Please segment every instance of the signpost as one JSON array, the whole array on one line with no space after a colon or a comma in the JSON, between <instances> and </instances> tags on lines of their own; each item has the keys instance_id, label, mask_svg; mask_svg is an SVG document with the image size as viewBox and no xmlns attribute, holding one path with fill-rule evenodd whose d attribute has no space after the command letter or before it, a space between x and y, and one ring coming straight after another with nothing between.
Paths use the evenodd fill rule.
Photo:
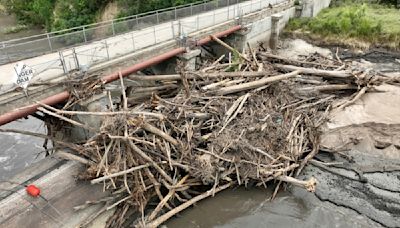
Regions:
<instances>
[{"instance_id":1,"label":"signpost","mask_svg":"<svg viewBox=\"0 0 400 228\"><path fill-rule=\"evenodd\" d=\"M27 88L30 82L30 81L34 75L34 71L33 69L22 62L18 62L14 67L14 83L20 87L24 89L25 92Z\"/></svg>"}]
</instances>

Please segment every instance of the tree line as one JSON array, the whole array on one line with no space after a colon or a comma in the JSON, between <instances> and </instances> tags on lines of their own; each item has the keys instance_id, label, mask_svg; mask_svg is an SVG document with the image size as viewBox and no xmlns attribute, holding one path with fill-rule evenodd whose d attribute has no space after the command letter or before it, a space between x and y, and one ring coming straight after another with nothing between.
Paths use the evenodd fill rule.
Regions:
<instances>
[{"instance_id":1,"label":"tree line","mask_svg":"<svg viewBox=\"0 0 400 228\"><path fill-rule=\"evenodd\" d=\"M191 3L199 1L200 0L67 0L69 1L61 0L0 0L0 2L6 9L10 13L15 14L21 24L28 24L39 25L45 28L49 31L59 30L79 26L96 22L97 17L102 11L107 4L114 1L118 3L120 11L118 15L120 17L141 13L164 8Z\"/></svg>"}]
</instances>

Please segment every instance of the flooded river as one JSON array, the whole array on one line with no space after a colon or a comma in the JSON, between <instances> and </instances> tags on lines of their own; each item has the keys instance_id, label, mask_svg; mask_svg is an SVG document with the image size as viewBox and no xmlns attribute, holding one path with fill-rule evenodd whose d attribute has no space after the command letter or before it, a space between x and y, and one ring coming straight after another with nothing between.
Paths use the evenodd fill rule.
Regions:
<instances>
[{"instance_id":1,"label":"flooded river","mask_svg":"<svg viewBox=\"0 0 400 228\"><path fill-rule=\"evenodd\" d=\"M321 201L313 194L308 193L296 188L292 191L281 192L273 202L269 200L273 191L269 189L263 189L251 188L250 190L243 188L230 189L218 194L214 197L200 202L194 207L184 211L179 216L167 222L165 226L170 228L205 227L219 227L223 228L248 227L272 227L270 228L302 227L306 228L313 227L324 227L328 228L333 227L345 228L350 227L382 227L378 224L373 222L366 217L359 214L355 211L326 201ZM42 145L44 140L33 137L15 134L0 134L0 179L5 179L10 177L19 172L31 164L43 158L43 154L38 154L43 150ZM4 126L4 128L9 128L25 130L36 132L45 133L45 128L42 122L30 117L28 120L22 120ZM0 16L0 24L4 22Z\"/></svg>"},{"instance_id":2,"label":"flooded river","mask_svg":"<svg viewBox=\"0 0 400 228\"><path fill-rule=\"evenodd\" d=\"M43 139L33 137L19 134L9 133L0 133L0 179L6 179L11 177L20 172L35 162L40 160L45 156L41 152L44 150L42 146L44 141ZM45 133L45 128L43 122L31 117L27 120L20 120L1 127L7 129L15 129L35 132L40 133Z\"/></svg>"},{"instance_id":3,"label":"flooded river","mask_svg":"<svg viewBox=\"0 0 400 228\"><path fill-rule=\"evenodd\" d=\"M217 195L213 198L208 199L198 203L196 207L187 210L180 214L178 218L173 219L166 223L166 226L172 228L202 228L208 227L231 228L253 227L290 228L288 227L305 228L330 228L379 227L379 226L353 211L311 198L309 199L301 197L297 193L293 194L286 192L279 193L275 200L271 201L269 199L272 193L271 190L253 188L249 191L244 188L239 188L232 190L228 190Z\"/></svg>"}]
</instances>

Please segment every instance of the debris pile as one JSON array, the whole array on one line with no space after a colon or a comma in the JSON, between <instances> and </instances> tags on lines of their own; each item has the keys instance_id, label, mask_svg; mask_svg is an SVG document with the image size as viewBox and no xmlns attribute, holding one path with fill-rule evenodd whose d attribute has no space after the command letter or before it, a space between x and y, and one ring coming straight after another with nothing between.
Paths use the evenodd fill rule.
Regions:
<instances>
[{"instance_id":1,"label":"debris pile","mask_svg":"<svg viewBox=\"0 0 400 228\"><path fill-rule=\"evenodd\" d=\"M338 58L329 59L317 54L294 60L281 57L265 51L249 49L247 54L240 53L214 37L213 39L232 51L234 58L228 60L223 56L215 61L204 61L200 71L190 72L180 66L178 75L164 75L130 76L129 79L139 82L140 86L123 90L120 105L110 104L110 112L100 113L88 113L60 110L43 105L42 111L93 132L94 136L84 144L73 147L88 167L82 178L104 184L104 188L112 191L111 196L104 200L106 204L102 211L116 208L115 215L107 222L109 227L139 226L157 227L173 216L197 202L230 187L239 185L262 186L273 184L276 188L275 195L283 183L289 183L304 187L311 192L315 190L317 182L314 178L307 180L295 179L300 172L319 150L319 127L324 124L329 113L335 107L344 108L377 85L389 79L369 71L355 71ZM95 129L70 119L75 114L97 115L104 119L101 129ZM121 76L121 88L125 87Z\"/></svg>"}]
</instances>

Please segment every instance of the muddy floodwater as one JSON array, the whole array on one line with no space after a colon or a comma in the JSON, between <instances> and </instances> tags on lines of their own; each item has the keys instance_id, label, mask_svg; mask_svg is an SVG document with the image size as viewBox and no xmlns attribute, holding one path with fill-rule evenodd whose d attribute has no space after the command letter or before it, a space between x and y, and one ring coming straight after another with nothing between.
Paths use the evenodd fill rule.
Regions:
<instances>
[{"instance_id":1,"label":"muddy floodwater","mask_svg":"<svg viewBox=\"0 0 400 228\"><path fill-rule=\"evenodd\" d=\"M293 227L299 228L322 227L328 228L333 227L346 228L361 227L376 227L376 225L354 212L336 206L332 204L310 199L305 201L303 197L298 197L294 194L283 192L279 194L275 200L271 201L269 200L272 193L270 189L258 189L252 188L248 190L243 187L223 192L213 198L208 199L197 204L194 208L184 211L180 216L169 221L165 225L170 228L183 228L190 227L194 228L213 227L227 228L256 227L286 228Z\"/></svg>"},{"instance_id":2,"label":"muddy floodwater","mask_svg":"<svg viewBox=\"0 0 400 228\"><path fill-rule=\"evenodd\" d=\"M19 134L9 133L0 133L0 179L5 179L9 178L22 171L30 165L40 160L44 157L43 148L42 146L44 141L43 139ZM20 120L1 127L4 129L15 129L34 132L41 133L45 133L45 128L43 122L30 117L28 120Z\"/></svg>"}]
</instances>

